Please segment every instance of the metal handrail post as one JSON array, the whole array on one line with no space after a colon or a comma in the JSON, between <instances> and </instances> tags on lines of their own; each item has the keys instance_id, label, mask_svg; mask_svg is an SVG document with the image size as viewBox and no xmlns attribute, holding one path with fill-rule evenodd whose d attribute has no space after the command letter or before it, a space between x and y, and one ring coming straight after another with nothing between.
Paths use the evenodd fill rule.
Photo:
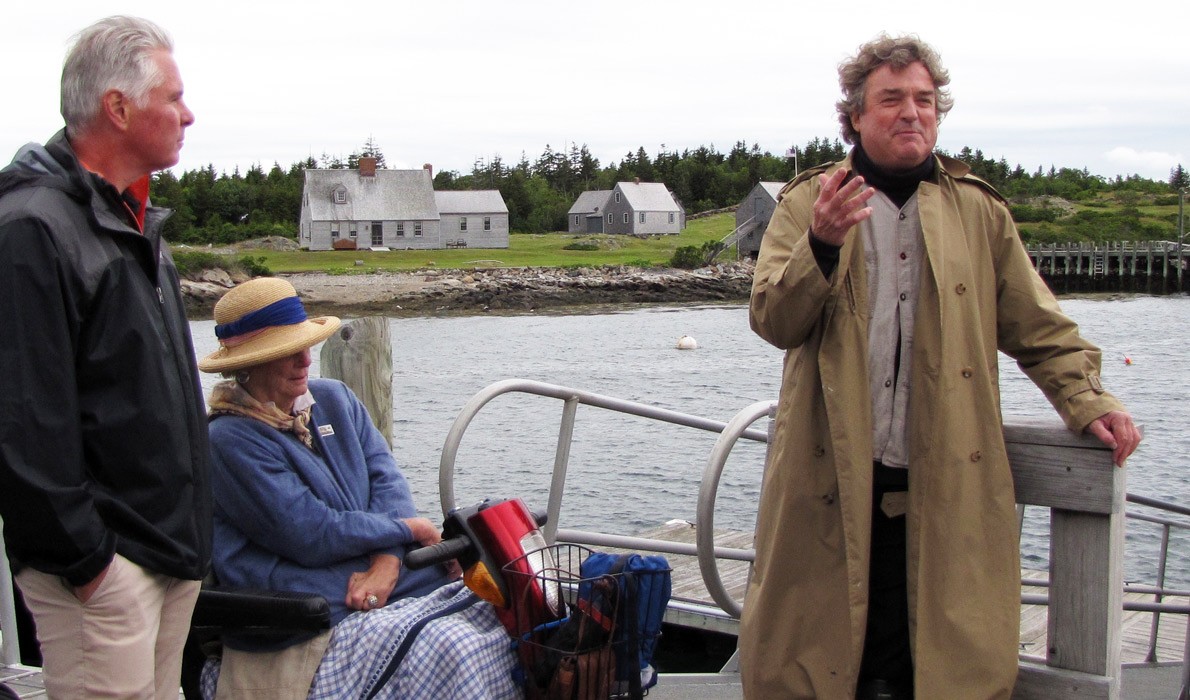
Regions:
<instances>
[{"instance_id":1,"label":"metal handrail post","mask_svg":"<svg viewBox=\"0 0 1190 700\"><path fill-rule=\"evenodd\" d=\"M563 409L547 507L548 520L543 529L543 537L550 544L555 543L568 468L568 463L573 436L575 418L579 401L577 397L565 399Z\"/></svg>"},{"instance_id":2,"label":"metal handrail post","mask_svg":"<svg viewBox=\"0 0 1190 700\"><path fill-rule=\"evenodd\" d=\"M714 528L714 513L718 488L727 457L739 437L747 433L750 425L763 416L773 416L777 401L760 401L739 411L727 424L712 449L701 479L697 506L696 527L696 539L699 564L704 583L713 600L726 612L738 619L742 613L742 604L733 599L727 591L719 571L715 555Z\"/></svg>"},{"instance_id":3,"label":"metal handrail post","mask_svg":"<svg viewBox=\"0 0 1190 700\"><path fill-rule=\"evenodd\" d=\"M1161 556L1158 564L1157 585L1158 590L1155 596L1155 602L1160 603L1164 597L1163 593L1165 586L1167 560L1171 526L1167 524L1162 527ZM1146 656L1146 661L1157 662L1157 639L1160 621L1160 612L1154 612L1151 626L1149 651Z\"/></svg>"}]
</instances>

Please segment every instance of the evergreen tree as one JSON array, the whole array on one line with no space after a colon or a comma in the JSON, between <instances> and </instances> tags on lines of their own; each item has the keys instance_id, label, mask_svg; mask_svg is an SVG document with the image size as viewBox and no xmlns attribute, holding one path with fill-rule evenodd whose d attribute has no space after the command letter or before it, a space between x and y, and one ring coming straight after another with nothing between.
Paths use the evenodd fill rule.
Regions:
<instances>
[{"instance_id":1,"label":"evergreen tree","mask_svg":"<svg viewBox=\"0 0 1190 700\"><path fill-rule=\"evenodd\" d=\"M1169 185L1172 190L1178 191L1190 188L1190 176L1180 163L1175 167L1170 170Z\"/></svg>"}]
</instances>

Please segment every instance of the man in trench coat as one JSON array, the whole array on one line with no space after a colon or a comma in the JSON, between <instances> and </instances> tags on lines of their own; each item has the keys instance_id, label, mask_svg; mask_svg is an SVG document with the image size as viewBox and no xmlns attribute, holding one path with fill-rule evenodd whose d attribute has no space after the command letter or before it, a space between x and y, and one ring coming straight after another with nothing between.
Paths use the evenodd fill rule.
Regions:
<instances>
[{"instance_id":1,"label":"man in trench coat","mask_svg":"<svg viewBox=\"0 0 1190 700\"><path fill-rule=\"evenodd\" d=\"M1030 263L1003 199L963 163L933 153L939 121L951 105L948 76L935 51L915 37L881 36L839 66L844 98L837 104L845 140L855 146L845 161L805 172L786 186L762 244L751 297L751 326L763 339L787 351L773 443L758 515L756 568L746 597L740 635L741 667L746 698L892 699L917 697L927 700L1009 698L1016 678L1019 617L1019 553L1013 484L1001 431L997 349L1013 357L1044 393L1071 430L1091 432L1112 448L1119 466L1141 440L1131 418L1100 383L1100 352L1078 334Z\"/></svg>"}]
</instances>

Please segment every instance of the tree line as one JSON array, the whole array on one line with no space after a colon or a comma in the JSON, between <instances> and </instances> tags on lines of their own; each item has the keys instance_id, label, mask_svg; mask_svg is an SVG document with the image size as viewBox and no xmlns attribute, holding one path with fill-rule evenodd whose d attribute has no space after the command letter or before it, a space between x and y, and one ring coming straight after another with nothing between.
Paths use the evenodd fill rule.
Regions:
<instances>
[{"instance_id":1,"label":"tree line","mask_svg":"<svg viewBox=\"0 0 1190 700\"><path fill-rule=\"evenodd\" d=\"M802 170L843 158L848 149L841 141L815 138L778 156L739 140L724 154L711 145L679 151L662 148L652 156L642 147L605 166L582 144L555 151L548 143L539 157L531 161L523 153L517 163L508 163L498 155L476 159L468 174L446 169L433 177L436 190L498 189L509 209L511 231L518 233L540 233L567 230L566 213L583 190L610 190L620 181L664 182L690 214L737 205L759 181L786 181ZM217 173L213 166L185 172L179 177L166 170L153 175L151 196L155 204L176 210L164 229L170 241L192 244L223 244L267 236L296 237L305 168L357 168L360 157L376 157L379 168L387 167L381 148L370 138L361 148L346 157L329 155L303 160L284 168L276 163L267 171L255 164L243 172ZM1013 201L1045 195L1086 203L1109 191L1126 205L1144 200L1161 205L1190 183L1180 163L1165 183L1135 176L1108 179L1068 167L1026 172L1019 164L1012 168L1005 159L991 159L977 149L965 148L951 155L971 164L973 171ZM1013 213L1027 238L1061 237L1058 209L1021 203L1013 205ZM1136 240L1156 238L1167 232L1162 224L1145 223L1138 210L1124 224L1135 229ZM1103 223L1090 214L1080 235L1103 236Z\"/></svg>"}]
</instances>

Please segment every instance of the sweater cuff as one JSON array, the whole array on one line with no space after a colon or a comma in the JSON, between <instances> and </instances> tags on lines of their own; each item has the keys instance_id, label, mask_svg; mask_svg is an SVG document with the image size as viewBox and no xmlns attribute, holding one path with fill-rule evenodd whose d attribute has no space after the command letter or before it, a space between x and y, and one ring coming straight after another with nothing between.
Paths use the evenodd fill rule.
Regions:
<instances>
[{"instance_id":1,"label":"sweater cuff","mask_svg":"<svg viewBox=\"0 0 1190 700\"><path fill-rule=\"evenodd\" d=\"M829 278L838 265L841 247L823 241L814 236L812 230L808 229L807 234L811 251L820 270L825 278Z\"/></svg>"}]
</instances>

